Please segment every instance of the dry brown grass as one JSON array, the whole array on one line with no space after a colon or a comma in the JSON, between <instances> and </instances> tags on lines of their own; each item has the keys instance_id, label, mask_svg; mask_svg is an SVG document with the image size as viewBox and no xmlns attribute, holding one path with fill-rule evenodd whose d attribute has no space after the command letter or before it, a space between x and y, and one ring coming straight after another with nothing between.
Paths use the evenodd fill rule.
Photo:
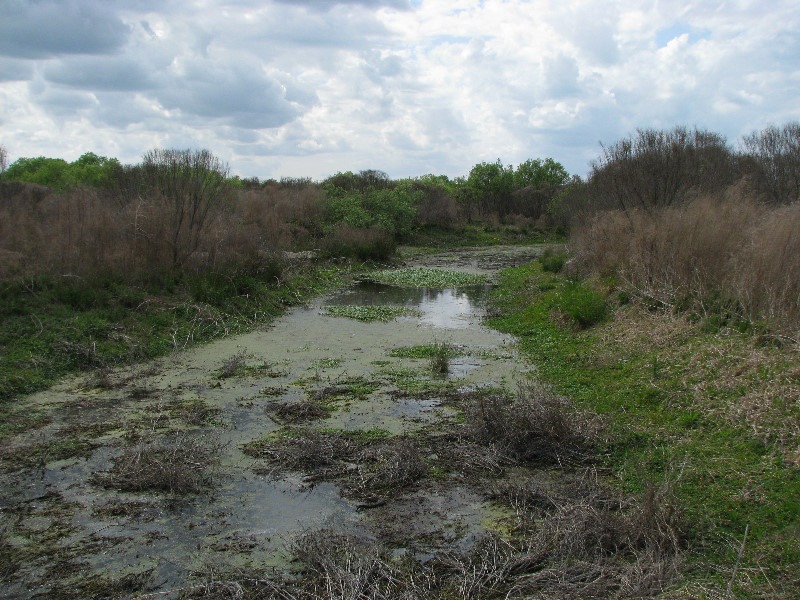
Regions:
<instances>
[{"instance_id":1,"label":"dry brown grass","mask_svg":"<svg viewBox=\"0 0 800 600\"><path fill-rule=\"evenodd\" d=\"M800 325L800 222L800 204L778 207L760 204L738 187L719 197L700 197L687 204L649 211L639 210L602 212L582 227L575 228L571 242L578 267L585 272L598 274L617 273L626 284L645 296L668 305L691 305L702 314L722 303L753 320L765 319L796 338Z\"/></svg>"},{"instance_id":2,"label":"dry brown grass","mask_svg":"<svg viewBox=\"0 0 800 600\"><path fill-rule=\"evenodd\" d=\"M324 418L330 415L328 411L317 402L304 402L277 403L268 409L271 415L284 423L294 424L306 422Z\"/></svg>"},{"instance_id":3,"label":"dry brown grass","mask_svg":"<svg viewBox=\"0 0 800 600\"><path fill-rule=\"evenodd\" d=\"M349 485L351 493L358 495L373 495L377 493L384 493L404 488L424 477L428 472L428 465L422 458L414 443L408 438L396 438L374 446L365 448L358 457L359 464L358 479Z\"/></svg>"}]
</instances>

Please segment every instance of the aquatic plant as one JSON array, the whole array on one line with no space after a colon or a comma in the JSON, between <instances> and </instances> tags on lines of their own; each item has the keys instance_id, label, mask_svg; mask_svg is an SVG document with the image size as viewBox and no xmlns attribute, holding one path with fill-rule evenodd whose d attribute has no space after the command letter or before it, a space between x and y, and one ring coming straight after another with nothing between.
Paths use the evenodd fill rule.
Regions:
<instances>
[{"instance_id":1,"label":"aquatic plant","mask_svg":"<svg viewBox=\"0 0 800 600\"><path fill-rule=\"evenodd\" d=\"M364 278L380 282L413 287L455 287L481 284L486 283L487 279L485 275L458 271L428 268L411 268L407 269L394 269L373 271L366 274Z\"/></svg>"},{"instance_id":2,"label":"aquatic plant","mask_svg":"<svg viewBox=\"0 0 800 600\"><path fill-rule=\"evenodd\" d=\"M343 317L366 322L371 322L376 321L387 322L401 316L419 316L421 313L417 310L404 307L390 306L371 306L349 305L329 305L324 308L325 312L324 315L334 317Z\"/></svg>"},{"instance_id":3,"label":"aquatic plant","mask_svg":"<svg viewBox=\"0 0 800 600\"><path fill-rule=\"evenodd\" d=\"M453 345L447 342L438 342L434 344L433 351L430 360L431 371L436 374L445 374L449 372L450 364L450 359L455 355L455 349Z\"/></svg>"}]
</instances>

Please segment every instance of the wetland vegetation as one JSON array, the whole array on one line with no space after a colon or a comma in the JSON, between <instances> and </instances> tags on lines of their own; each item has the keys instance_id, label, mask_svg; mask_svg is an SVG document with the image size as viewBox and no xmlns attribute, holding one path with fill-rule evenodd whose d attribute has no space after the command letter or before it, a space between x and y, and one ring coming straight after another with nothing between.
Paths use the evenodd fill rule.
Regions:
<instances>
[{"instance_id":1,"label":"wetland vegetation","mask_svg":"<svg viewBox=\"0 0 800 600\"><path fill-rule=\"evenodd\" d=\"M73 163L39 159L19 160L0 177L0 589L10 598L694 598L699 599L795 598L800 580L800 276L799 125L753 133L735 150L711 131L642 131L605 149L585 182L570 176L550 158L513 167L483 162L459 179L430 175L395 182L379 171L338 173L324 182L240 180L208 152L152 151L131 167L90 153Z\"/></svg>"}]
</instances>

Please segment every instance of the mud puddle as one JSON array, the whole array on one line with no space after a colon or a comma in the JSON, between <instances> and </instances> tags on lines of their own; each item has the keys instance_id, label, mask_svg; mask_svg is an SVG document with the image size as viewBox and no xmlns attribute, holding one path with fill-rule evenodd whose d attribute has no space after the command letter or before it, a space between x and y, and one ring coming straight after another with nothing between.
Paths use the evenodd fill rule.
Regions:
<instances>
[{"instance_id":1,"label":"mud puddle","mask_svg":"<svg viewBox=\"0 0 800 600\"><path fill-rule=\"evenodd\" d=\"M412 288L363 281L290 312L263 330L222 340L148 364L72 380L19 402L19 411L38 425L4 440L0 449L0 587L9 598L72 597L65 593L121 597L144 592L172 598L219 562L239 569L287 566L287 545L294 536L314 529L356 530L388 543L398 553L424 560L440 550L464 547L483 530L500 528L509 515L482 492L479 479L467 480L452 466L462 459L445 449L460 442L453 429L462 417L458 399L485 390L510 389L529 369L518 361L512 339L482 325L490 289L488 284L454 288ZM455 269L492 275L500 268L529 261L541 248L495 249L408 257L408 265ZM388 321L367 322L328 315L330 306L393 307L409 311ZM447 348L447 372L434 372L431 353Z\"/></svg>"}]
</instances>

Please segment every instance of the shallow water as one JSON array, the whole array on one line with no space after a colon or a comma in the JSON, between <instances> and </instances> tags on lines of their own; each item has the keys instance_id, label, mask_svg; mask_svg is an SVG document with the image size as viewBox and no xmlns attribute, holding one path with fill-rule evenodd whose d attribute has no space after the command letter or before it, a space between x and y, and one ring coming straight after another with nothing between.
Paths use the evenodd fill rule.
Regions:
<instances>
[{"instance_id":1,"label":"shallow water","mask_svg":"<svg viewBox=\"0 0 800 600\"><path fill-rule=\"evenodd\" d=\"M106 577L149 571L147 591L162 592L185 586L194 571L220 560L237 565L283 565L285 542L298 533L320 527L368 526L368 519L330 482L309 486L301 476L259 474L240 447L282 427L267 411L277 403L296 402L330 386L359 378L374 388L367 396L337 402L333 414L313 426L350 430L382 430L399 435L453 416L431 392L415 394L413 385L397 393L404 384L432 381L466 388L508 386L529 369L518 361L512 339L482 325L491 285L456 288L411 288L361 282L292 310L265 329L221 340L145 365L113 373L114 389L88 389L87 378L72 380L23 400L31 409L49 414L51 424L4 442L13 452L63 439L68 428L100 423L105 431L89 437L93 448L86 456L51 461L45 456L29 468L0 475L0 529L5 529L5 544L25 551L50 543L53 552L36 551L0 588L6 597L25 598L47 592L60 575L54 564L65 562ZM129 442L123 434L132 430L158 433L179 429L191 430L219 448L220 465L207 492L178 499L163 494L114 492L92 483L91 475L107 471ZM397 498L397 504L417 507L404 513L419 533L445 526L453 528L452 543L463 543L487 517L489 507L471 492L452 488L445 492L420 491L416 499ZM412 266L435 266L493 274L498 268L531 260L540 248L513 248L410 257ZM444 341L457 346L463 356L453 359L446 379L437 380L427 372L427 360L390 357L392 349ZM420 311L419 316L369 323L326 316L324 306L337 304L406 306ZM218 411L210 424L200 426L169 410L175 403L199 401ZM248 370L223 380L217 376L225 362L242 353ZM61 577L75 576L68 568Z\"/></svg>"}]
</instances>

